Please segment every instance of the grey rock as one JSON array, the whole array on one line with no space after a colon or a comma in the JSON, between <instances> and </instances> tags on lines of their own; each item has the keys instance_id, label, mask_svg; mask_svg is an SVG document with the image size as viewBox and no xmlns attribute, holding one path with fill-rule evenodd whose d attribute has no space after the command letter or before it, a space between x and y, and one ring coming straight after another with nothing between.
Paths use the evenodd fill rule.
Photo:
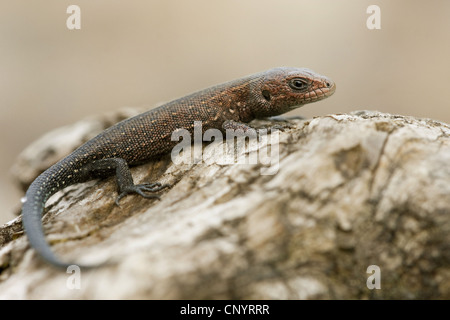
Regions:
<instances>
[{"instance_id":1,"label":"grey rock","mask_svg":"<svg viewBox=\"0 0 450 320\"><path fill-rule=\"evenodd\" d=\"M225 144L215 143L203 147L203 160L197 163L175 164L169 155L131 170L136 182L157 181L173 185L162 193L161 201L149 200L133 195L127 196L118 208L114 203L117 193L113 178L68 187L50 198L43 221L48 240L59 258L87 264L109 262L91 270L81 270L79 289L71 289L72 274L61 272L42 262L30 248L21 230L20 216L0 228L0 299L74 299L310 299L450 299L450 125L436 121L369 111L359 111L348 114L323 116L311 119L278 121L285 129L271 134L279 136L279 143L269 141L246 149L244 145L236 147L235 159L279 148L279 166L271 171L261 164L226 164L220 152ZM91 130L75 130L72 137L51 135L41 141L80 141L91 135ZM373 265L378 266L381 273L381 289L368 289L367 282L372 273L366 271ZM253 125L262 128L275 123L270 121L256 121ZM28 173L21 183L25 186L36 173ZM70 148L55 151L58 157L76 145L72 142ZM32 153L39 155L42 149L36 148Z\"/></svg>"}]
</instances>

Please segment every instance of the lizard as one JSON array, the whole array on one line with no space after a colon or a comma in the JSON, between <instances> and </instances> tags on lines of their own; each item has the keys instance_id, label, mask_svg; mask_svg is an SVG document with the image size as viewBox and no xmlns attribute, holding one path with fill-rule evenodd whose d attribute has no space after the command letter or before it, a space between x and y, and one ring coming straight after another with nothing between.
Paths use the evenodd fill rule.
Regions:
<instances>
[{"instance_id":1,"label":"lizard","mask_svg":"<svg viewBox=\"0 0 450 320\"><path fill-rule=\"evenodd\" d=\"M149 161L155 157L169 152L178 143L171 139L172 132L179 129L187 129L192 135L194 128L194 121L201 121L203 132L211 128L223 130L232 129L241 129L246 130L251 128L247 123L254 119L271 117L285 113L303 105L321 100L334 94L336 86L332 80L306 68L279 67L213 86L167 103L159 107L122 121L108 128L41 173L30 185L22 202L22 223L30 244L42 259L54 267L65 268L73 264L60 260L53 252L45 237L41 220L47 200L58 191L70 185L84 182L101 177L111 176L115 174L118 188L117 205L122 197L134 193L146 198L160 198L154 193L168 186L156 182L152 183L134 184L129 167Z\"/></svg>"}]
</instances>

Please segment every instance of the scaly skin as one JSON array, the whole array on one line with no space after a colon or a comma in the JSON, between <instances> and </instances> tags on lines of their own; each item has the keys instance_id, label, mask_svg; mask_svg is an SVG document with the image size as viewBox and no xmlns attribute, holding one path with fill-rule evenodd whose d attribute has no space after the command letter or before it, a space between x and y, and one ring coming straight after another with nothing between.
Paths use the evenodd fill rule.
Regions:
<instances>
[{"instance_id":1,"label":"scaly skin","mask_svg":"<svg viewBox=\"0 0 450 320\"><path fill-rule=\"evenodd\" d=\"M147 198L158 198L152 193L164 188L159 183L135 185L128 166L145 162L160 154L168 153L178 142L171 140L171 134L177 129L184 128L193 133L194 121L201 121L203 132L211 128L224 129L242 126L254 119L279 115L305 104L321 100L333 94L336 86L330 79L303 68L275 68L203 90L173 101L144 113L120 122L104 131L77 149L36 178L27 191L22 210L23 225L31 245L44 260L57 267L65 268L72 264L61 261L54 255L45 239L41 219L46 202L52 194L72 184L83 182L102 176L116 174L119 190L119 199L129 193L136 193Z\"/></svg>"}]
</instances>

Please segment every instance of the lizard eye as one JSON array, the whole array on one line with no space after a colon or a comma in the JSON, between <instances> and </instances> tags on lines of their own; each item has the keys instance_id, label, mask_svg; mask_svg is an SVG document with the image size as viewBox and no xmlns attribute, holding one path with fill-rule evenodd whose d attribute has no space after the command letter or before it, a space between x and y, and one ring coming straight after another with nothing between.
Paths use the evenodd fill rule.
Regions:
<instances>
[{"instance_id":1,"label":"lizard eye","mask_svg":"<svg viewBox=\"0 0 450 320\"><path fill-rule=\"evenodd\" d=\"M289 84L292 89L297 90L303 90L307 88L308 84L309 83L305 80L301 78L295 78L291 80L290 80Z\"/></svg>"}]
</instances>

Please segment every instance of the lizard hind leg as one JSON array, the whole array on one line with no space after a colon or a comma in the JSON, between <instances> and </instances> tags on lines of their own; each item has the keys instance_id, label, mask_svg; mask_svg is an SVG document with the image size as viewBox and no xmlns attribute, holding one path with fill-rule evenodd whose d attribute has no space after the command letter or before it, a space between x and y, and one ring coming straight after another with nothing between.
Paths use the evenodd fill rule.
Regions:
<instances>
[{"instance_id":1,"label":"lizard hind leg","mask_svg":"<svg viewBox=\"0 0 450 320\"><path fill-rule=\"evenodd\" d=\"M156 192L163 189L167 187L169 187L170 186L166 184L162 185L161 183L143 183L145 184L140 184L136 185L128 186L121 190L120 193L116 199L115 202L117 206L120 206L120 200L125 196L132 193L136 193L145 198L154 198L160 200L160 196L155 194L149 193L146 192Z\"/></svg>"},{"instance_id":2,"label":"lizard hind leg","mask_svg":"<svg viewBox=\"0 0 450 320\"><path fill-rule=\"evenodd\" d=\"M108 158L94 161L82 169L101 175L111 171L115 170L117 183L119 190L119 194L115 201L116 205L119 205L120 200L127 195L134 193L146 198L151 198L160 199L159 195L153 194L154 193L170 186L166 184L162 185L160 182L152 183L134 184L132 176L127 162L122 158Z\"/></svg>"}]
</instances>

